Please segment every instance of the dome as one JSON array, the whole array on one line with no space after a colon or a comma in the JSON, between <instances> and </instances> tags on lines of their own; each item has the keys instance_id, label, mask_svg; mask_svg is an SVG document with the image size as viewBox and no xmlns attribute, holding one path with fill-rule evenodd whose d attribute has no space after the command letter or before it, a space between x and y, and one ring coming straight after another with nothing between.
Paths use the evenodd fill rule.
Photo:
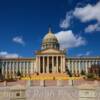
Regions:
<instances>
[{"instance_id":1,"label":"dome","mask_svg":"<svg viewBox=\"0 0 100 100\"><path fill-rule=\"evenodd\" d=\"M55 35L51 32L51 28L49 28L49 32L44 36L42 43L42 49L46 49L50 48L59 49L59 44L57 39Z\"/></svg>"}]
</instances>

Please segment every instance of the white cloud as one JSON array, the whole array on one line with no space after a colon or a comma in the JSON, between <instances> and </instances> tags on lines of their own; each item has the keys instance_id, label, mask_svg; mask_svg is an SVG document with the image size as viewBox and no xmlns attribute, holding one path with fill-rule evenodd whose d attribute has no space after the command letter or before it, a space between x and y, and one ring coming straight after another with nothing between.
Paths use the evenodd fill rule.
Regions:
<instances>
[{"instance_id":1,"label":"white cloud","mask_svg":"<svg viewBox=\"0 0 100 100\"><path fill-rule=\"evenodd\" d=\"M87 25L89 26L85 28L85 32L89 33L92 32L96 31L100 31L100 24L96 23L96 24Z\"/></svg>"},{"instance_id":2,"label":"white cloud","mask_svg":"<svg viewBox=\"0 0 100 100\"><path fill-rule=\"evenodd\" d=\"M72 14L72 12L68 12L66 15L65 19L64 19L60 22L60 26L61 28L66 29L70 26L72 17L73 17Z\"/></svg>"},{"instance_id":3,"label":"white cloud","mask_svg":"<svg viewBox=\"0 0 100 100\"><path fill-rule=\"evenodd\" d=\"M100 2L99 2L95 5L91 5L89 4L84 7L75 8L75 11L73 12L74 16L75 16L81 20L83 22L85 22L93 20L98 20L96 21L100 22Z\"/></svg>"},{"instance_id":4,"label":"white cloud","mask_svg":"<svg viewBox=\"0 0 100 100\"><path fill-rule=\"evenodd\" d=\"M79 54L76 56L80 57L85 56L90 56L91 55L91 51L87 51L87 52L83 54Z\"/></svg>"},{"instance_id":5,"label":"white cloud","mask_svg":"<svg viewBox=\"0 0 100 100\"><path fill-rule=\"evenodd\" d=\"M67 31L61 31L55 34L55 35L57 38L61 46L61 48L67 48L78 47L86 44L86 41L83 37L76 35L75 36L71 30Z\"/></svg>"},{"instance_id":6,"label":"white cloud","mask_svg":"<svg viewBox=\"0 0 100 100\"><path fill-rule=\"evenodd\" d=\"M18 58L20 56L16 53L9 53L6 51L0 51L0 57L7 58Z\"/></svg>"},{"instance_id":7,"label":"white cloud","mask_svg":"<svg viewBox=\"0 0 100 100\"><path fill-rule=\"evenodd\" d=\"M93 5L89 4L84 7L79 7L75 8L74 12L73 10L73 15L77 18L81 20L81 22L86 22L94 20L98 21L97 22L96 24L91 24L86 27L84 31L89 33L92 32L96 31L100 31L100 2L96 3L98 4Z\"/></svg>"},{"instance_id":8,"label":"white cloud","mask_svg":"<svg viewBox=\"0 0 100 100\"><path fill-rule=\"evenodd\" d=\"M13 38L13 42L18 43L24 46L25 44L25 43L22 37L21 36L17 36Z\"/></svg>"}]
</instances>

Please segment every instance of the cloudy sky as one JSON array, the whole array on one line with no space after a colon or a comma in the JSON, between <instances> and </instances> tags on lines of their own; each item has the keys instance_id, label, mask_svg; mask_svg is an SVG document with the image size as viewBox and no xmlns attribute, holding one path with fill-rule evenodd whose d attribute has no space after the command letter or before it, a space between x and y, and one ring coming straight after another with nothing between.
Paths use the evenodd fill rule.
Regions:
<instances>
[{"instance_id":1,"label":"cloudy sky","mask_svg":"<svg viewBox=\"0 0 100 100\"><path fill-rule=\"evenodd\" d=\"M41 46L41 43L44 36L48 31L48 26L50 25L52 26L52 30L58 39L61 45L61 49L67 48L67 55L70 56L100 56L100 1L98 0L0 0L0 56L11 57L33 57L36 51L36 50L40 50Z\"/></svg>"}]
</instances>

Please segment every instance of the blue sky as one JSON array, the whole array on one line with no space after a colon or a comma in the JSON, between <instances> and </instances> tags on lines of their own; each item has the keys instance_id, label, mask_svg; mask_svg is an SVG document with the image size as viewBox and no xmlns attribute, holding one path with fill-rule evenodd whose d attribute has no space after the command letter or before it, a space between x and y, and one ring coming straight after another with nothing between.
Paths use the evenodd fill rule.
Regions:
<instances>
[{"instance_id":1,"label":"blue sky","mask_svg":"<svg viewBox=\"0 0 100 100\"><path fill-rule=\"evenodd\" d=\"M98 0L0 0L0 56L15 57L19 56L26 57L33 57L34 54L36 50L40 50L42 40L44 36L48 31L48 29L49 23L52 27L53 31L57 37L61 45L62 45L61 48L67 48L67 52L68 56L99 56L100 54L100 45L99 47L100 41L100 10L99 12L100 6L100 1Z\"/></svg>"}]
</instances>

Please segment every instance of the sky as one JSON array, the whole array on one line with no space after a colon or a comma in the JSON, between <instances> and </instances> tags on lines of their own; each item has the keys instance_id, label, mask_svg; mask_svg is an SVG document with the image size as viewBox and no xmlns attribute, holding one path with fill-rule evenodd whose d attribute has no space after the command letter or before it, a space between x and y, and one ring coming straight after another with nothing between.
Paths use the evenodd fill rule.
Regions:
<instances>
[{"instance_id":1,"label":"sky","mask_svg":"<svg viewBox=\"0 0 100 100\"><path fill-rule=\"evenodd\" d=\"M41 49L41 44L44 36L48 33L48 28L50 24L52 29L52 30L55 35L57 38L61 46L60 48L63 49L67 48L66 49L66 55L69 56L100 56L100 5L100 1L98 0L0 0L0 56L9 57L31 57L35 56L36 51Z\"/></svg>"}]
</instances>

